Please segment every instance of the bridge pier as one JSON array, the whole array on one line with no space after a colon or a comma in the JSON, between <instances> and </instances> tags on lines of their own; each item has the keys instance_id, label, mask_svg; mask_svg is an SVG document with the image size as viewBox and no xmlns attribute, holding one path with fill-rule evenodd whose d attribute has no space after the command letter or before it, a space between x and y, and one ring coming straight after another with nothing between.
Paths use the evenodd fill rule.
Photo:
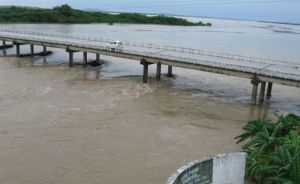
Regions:
<instances>
[{"instance_id":1,"label":"bridge pier","mask_svg":"<svg viewBox=\"0 0 300 184\"><path fill-rule=\"evenodd\" d=\"M100 65L100 54L97 53L96 56L96 64L99 65Z\"/></svg>"},{"instance_id":2,"label":"bridge pier","mask_svg":"<svg viewBox=\"0 0 300 184\"><path fill-rule=\"evenodd\" d=\"M20 44L15 44L16 46L16 56L19 57L20 57Z\"/></svg>"},{"instance_id":3,"label":"bridge pier","mask_svg":"<svg viewBox=\"0 0 300 184\"><path fill-rule=\"evenodd\" d=\"M83 62L84 66L87 66L87 52L83 52Z\"/></svg>"},{"instance_id":4,"label":"bridge pier","mask_svg":"<svg viewBox=\"0 0 300 184\"><path fill-rule=\"evenodd\" d=\"M148 81L148 64L143 64L144 67L143 72L143 83L147 83Z\"/></svg>"},{"instance_id":5,"label":"bridge pier","mask_svg":"<svg viewBox=\"0 0 300 184\"><path fill-rule=\"evenodd\" d=\"M168 65L168 70L167 77L172 77L173 76L172 71L172 66Z\"/></svg>"},{"instance_id":6,"label":"bridge pier","mask_svg":"<svg viewBox=\"0 0 300 184\"><path fill-rule=\"evenodd\" d=\"M6 41L4 39L2 42L3 51L3 55L6 56Z\"/></svg>"},{"instance_id":7,"label":"bridge pier","mask_svg":"<svg viewBox=\"0 0 300 184\"><path fill-rule=\"evenodd\" d=\"M263 103L265 98L265 92L266 82L261 82L260 95L259 99L259 103Z\"/></svg>"},{"instance_id":8,"label":"bridge pier","mask_svg":"<svg viewBox=\"0 0 300 184\"><path fill-rule=\"evenodd\" d=\"M161 63L158 62L157 65L156 75L156 79L159 80L161 79Z\"/></svg>"},{"instance_id":9,"label":"bridge pier","mask_svg":"<svg viewBox=\"0 0 300 184\"><path fill-rule=\"evenodd\" d=\"M47 54L47 47L45 46L43 46L43 55L46 56Z\"/></svg>"},{"instance_id":10,"label":"bridge pier","mask_svg":"<svg viewBox=\"0 0 300 184\"><path fill-rule=\"evenodd\" d=\"M148 65L151 64L147 62L147 61L143 59L142 58L141 63L143 66L143 83L147 83L148 81Z\"/></svg>"},{"instance_id":11,"label":"bridge pier","mask_svg":"<svg viewBox=\"0 0 300 184\"><path fill-rule=\"evenodd\" d=\"M73 67L73 64L74 62L73 59L74 61L73 57L74 59L73 54L75 52L71 51L68 51L69 55L69 67Z\"/></svg>"},{"instance_id":12,"label":"bridge pier","mask_svg":"<svg viewBox=\"0 0 300 184\"><path fill-rule=\"evenodd\" d=\"M258 87L259 81L256 79L252 79L251 82L253 86L252 89L251 103L254 105L256 105L257 97Z\"/></svg>"},{"instance_id":13,"label":"bridge pier","mask_svg":"<svg viewBox=\"0 0 300 184\"><path fill-rule=\"evenodd\" d=\"M34 55L34 45L32 44L30 44L30 52L32 58Z\"/></svg>"},{"instance_id":14,"label":"bridge pier","mask_svg":"<svg viewBox=\"0 0 300 184\"><path fill-rule=\"evenodd\" d=\"M271 97L272 90L273 84L274 83L268 82L267 93L266 97L267 95L267 99L270 99Z\"/></svg>"}]
</instances>

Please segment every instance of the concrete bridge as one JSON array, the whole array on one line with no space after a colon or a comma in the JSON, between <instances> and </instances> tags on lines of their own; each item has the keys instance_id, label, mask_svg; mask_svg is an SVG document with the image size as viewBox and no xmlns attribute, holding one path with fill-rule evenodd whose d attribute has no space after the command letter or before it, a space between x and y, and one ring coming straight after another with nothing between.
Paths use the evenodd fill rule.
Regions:
<instances>
[{"instance_id":1,"label":"concrete bridge","mask_svg":"<svg viewBox=\"0 0 300 184\"><path fill-rule=\"evenodd\" d=\"M16 46L16 55L18 58L21 54L21 45L30 44L31 55L34 56L34 45L42 46L45 55L47 51L47 47L58 48L64 49L69 55L69 66L73 67L73 52L83 52L83 64L87 65L87 53L96 53L96 62L100 62L100 54L140 61L143 66L143 82L146 83L148 79L148 66L152 64L156 64L156 76L159 81L161 75L161 65L168 65L168 77L172 77L172 67L178 67L203 71L233 76L250 79L252 86L252 94L251 103L256 104L258 100L261 104L267 98L271 98L272 88L274 83L296 87L300 87L300 63L291 62L276 60L270 60L223 53L211 52L195 49L165 45L161 45L123 41L123 49L118 49L112 50L105 45L113 40L95 38L91 38L76 36L64 35L26 31L0 29L0 39L3 43L2 49L5 49L8 42ZM260 85L260 94L257 93Z\"/></svg>"}]
</instances>

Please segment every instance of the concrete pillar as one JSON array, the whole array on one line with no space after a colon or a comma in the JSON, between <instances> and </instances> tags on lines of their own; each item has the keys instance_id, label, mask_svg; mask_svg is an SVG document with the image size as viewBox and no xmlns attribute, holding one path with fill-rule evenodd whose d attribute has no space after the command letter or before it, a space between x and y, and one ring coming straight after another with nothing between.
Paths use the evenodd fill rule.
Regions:
<instances>
[{"instance_id":1,"label":"concrete pillar","mask_svg":"<svg viewBox=\"0 0 300 184\"><path fill-rule=\"evenodd\" d=\"M156 76L157 80L160 80L161 76L161 63L157 63L157 65Z\"/></svg>"},{"instance_id":2,"label":"concrete pillar","mask_svg":"<svg viewBox=\"0 0 300 184\"><path fill-rule=\"evenodd\" d=\"M253 86L252 91L251 102L254 106L256 104L257 98L258 87L259 81L256 79L252 79L251 82Z\"/></svg>"},{"instance_id":3,"label":"concrete pillar","mask_svg":"<svg viewBox=\"0 0 300 184\"><path fill-rule=\"evenodd\" d=\"M20 45L18 44L16 44L16 56L19 57L20 57Z\"/></svg>"},{"instance_id":4,"label":"concrete pillar","mask_svg":"<svg viewBox=\"0 0 300 184\"><path fill-rule=\"evenodd\" d=\"M100 65L100 54L97 53L96 56L96 63Z\"/></svg>"},{"instance_id":5,"label":"concrete pillar","mask_svg":"<svg viewBox=\"0 0 300 184\"><path fill-rule=\"evenodd\" d=\"M3 55L6 56L6 41L3 40L2 45L3 43Z\"/></svg>"},{"instance_id":6,"label":"concrete pillar","mask_svg":"<svg viewBox=\"0 0 300 184\"><path fill-rule=\"evenodd\" d=\"M267 99L270 99L271 98L272 90L273 83L269 82L268 81L267 93L266 97L267 95Z\"/></svg>"},{"instance_id":7,"label":"concrete pillar","mask_svg":"<svg viewBox=\"0 0 300 184\"><path fill-rule=\"evenodd\" d=\"M173 76L172 71L172 66L168 66L168 72L167 77L172 77Z\"/></svg>"},{"instance_id":8,"label":"concrete pillar","mask_svg":"<svg viewBox=\"0 0 300 184\"><path fill-rule=\"evenodd\" d=\"M143 72L143 82L146 83L148 82L148 65L145 61L143 64L144 67Z\"/></svg>"},{"instance_id":9,"label":"concrete pillar","mask_svg":"<svg viewBox=\"0 0 300 184\"><path fill-rule=\"evenodd\" d=\"M266 82L261 82L261 86L260 93L259 102L262 103L264 101L265 97L265 92Z\"/></svg>"},{"instance_id":10,"label":"concrete pillar","mask_svg":"<svg viewBox=\"0 0 300 184\"><path fill-rule=\"evenodd\" d=\"M83 62L84 66L87 66L87 52L83 52Z\"/></svg>"},{"instance_id":11,"label":"concrete pillar","mask_svg":"<svg viewBox=\"0 0 300 184\"><path fill-rule=\"evenodd\" d=\"M72 51L68 51L69 53L69 67L73 67L73 52Z\"/></svg>"},{"instance_id":12,"label":"concrete pillar","mask_svg":"<svg viewBox=\"0 0 300 184\"><path fill-rule=\"evenodd\" d=\"M32 58L34 55L34 45L32 44L30 44L30 51Z\"/></svg>"},{"instance_id":13,"label":"concrete pillar","mask_svg":"<svg viewBox=\"0 0 300 184\"><path fill-rule=\"evenodd\" d=\"M45 46L43 46L43 55L46 56L47 52L47 47Z\"/></svg>"}]
</instances>

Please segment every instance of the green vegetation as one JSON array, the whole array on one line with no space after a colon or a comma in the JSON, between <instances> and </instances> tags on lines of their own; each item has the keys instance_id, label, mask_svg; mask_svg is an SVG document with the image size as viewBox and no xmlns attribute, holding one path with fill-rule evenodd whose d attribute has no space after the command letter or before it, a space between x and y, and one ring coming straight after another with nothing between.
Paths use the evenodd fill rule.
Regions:
<instances>
[{"instance_id":1,"label":"green vegetation","mask_svg":"<svg viewBox=\"0 0 300 184\"><path fill-rule=\"evenodd\" d=\"M278 184L300 184L300 117L293 114L290 114L286 116L279 116L277 121L273 123L270 119L264 118L252 121L251 121L244 127L245 133L237 137L239 142L247 140L247 143L243 145L243 149L248 153L247 162L247 173L253 180L261 184L263 183Z\"/></svg>"},{"instance_id":2,"label":"green vegetation","mask_svg":"<svg viewBox=\"0 0 300 184\"><path fill-rule=\"evenodd\" d=\"M132 13L122 13L114 15L108 13L98 12L89 12L78 10L72 9L69 5L65 4L65 5L58 6L51 9L34 8L26 7L18 7L14 6L6 7L0 7L0 23L107 23L111 24L116 23L124 23L147 24L155 24L172 25L195 26L211 26L211 23L202 23L201 21L196 23L190 22L185 19L172 17L168 17L163 15L155 16L147 16L142 14Z\"/></svg>"}]
</instances>

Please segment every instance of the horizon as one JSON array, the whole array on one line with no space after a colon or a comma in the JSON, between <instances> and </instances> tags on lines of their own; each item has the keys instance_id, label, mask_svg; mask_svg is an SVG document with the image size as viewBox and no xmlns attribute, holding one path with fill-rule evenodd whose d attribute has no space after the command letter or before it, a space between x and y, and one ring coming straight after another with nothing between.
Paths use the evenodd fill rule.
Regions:
<instances>
[{"instance_id":1,"label":"horizon","mask_svg":"<svg viewBox=\"0 0 300 184\"><path fill-rule=\"evenodd\" d=\"M177 15L191 17L202 17L224 19L232 19L254 21L260 21L284 23L300 24L300 15L298 12L298 7L300 7L300 0L265 0L261 1L253 0L214 0L212 1L204 0L200 2L196 0L188 0L184 1L180 0L172 0L174 1L167 0L163 1L153 0L146 0L142 1L132 0L128 2L124 2L121 0L112 0L107 3L104 1L88 0L84 2L77 0L66 0L62 2L57 0L52 1L44 0L29 0L25 2L21 0L12 0L9 2L2 0L0 0L0 6L28 6L30 3L30 7L51 8L63 4L67 4L71 6L75 9L86 10L94 10L110 12L127 12L132 13L155 14Z\"/></svg>"}]
</instances>

